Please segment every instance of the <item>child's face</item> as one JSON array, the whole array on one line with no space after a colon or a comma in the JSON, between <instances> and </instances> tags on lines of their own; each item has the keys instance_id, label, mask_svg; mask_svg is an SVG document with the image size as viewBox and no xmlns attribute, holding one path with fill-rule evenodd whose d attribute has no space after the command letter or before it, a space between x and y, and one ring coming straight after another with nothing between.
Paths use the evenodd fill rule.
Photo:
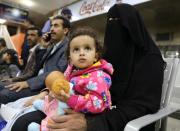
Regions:
<instances>
[{"instance_id":1,"label":"child's face","mask_svg":"<svg viewBox=\"0 0 180 131\"><path fill-rule=\"evenodd\" d=\"M4 53L2 57L2 60L6 62L7 64L10 60L10 56L11 57L8 53Z\"/></svg>"},{"instance_id":2,"label":"child's face","mask_svg":"<svg viewBox=\"0 0 180 131\"><path fill-rule=\"evenodd\" d=\"M70 59L71 65L72 63L75 67L83 69L84 68L86 68L92 65L93 65L93 63L97 60L96 57L97 55L95 46L95 42L93 38L87 35L80 35L82 36L78 36L72 39L72 41L70 43Z\"/></svg>"}]
</instances>

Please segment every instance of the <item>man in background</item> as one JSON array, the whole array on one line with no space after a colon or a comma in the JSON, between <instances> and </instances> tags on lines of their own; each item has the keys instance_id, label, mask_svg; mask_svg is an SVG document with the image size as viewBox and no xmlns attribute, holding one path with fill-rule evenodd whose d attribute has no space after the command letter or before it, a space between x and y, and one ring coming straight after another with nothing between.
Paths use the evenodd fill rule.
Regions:
<instances>
[{"instance_id":1,"label":"man in background","mask_svg":"<svg viewBox=\"0 0 180 131\"><path fill-rule=\"evenodd\" d=\"M3 39L5 38L0 38L0 59L2 57L3 51L7 49L5 40Z\"/></svg>"},{"instance_id":2,"label":"man in background","mask_svg":"<svg viewBox=\"0 0 180 131\"><path fill-rule=\"evenodd\" d=\"M64 72L67 66L67 59L65 54L65 50L66 50L68 44L68 40L66 36L68 34L70 27L70 21L65 18L61 16L57 16L53 18L51 25L51 35L50 33L51 40L46 43L52 44L51 45L43 57L41 62L42 66L38 73L38 75L25 81L21 82L17 82L17 83L6 86L6 88L0 89L0 103L6 103L17 100L17 99L28 96L36 94L45 87L45 79L48 74L53 71L58 70L62 72ZM47 38L47 34L45 34L44 37L45 40Z\"/></svg>"}]
</instances>

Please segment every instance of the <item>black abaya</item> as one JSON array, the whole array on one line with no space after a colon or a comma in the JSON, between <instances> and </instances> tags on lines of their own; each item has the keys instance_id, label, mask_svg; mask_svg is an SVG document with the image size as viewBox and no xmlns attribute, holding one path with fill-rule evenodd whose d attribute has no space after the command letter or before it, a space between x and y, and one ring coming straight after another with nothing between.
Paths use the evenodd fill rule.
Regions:
<instances>
[{"instance_id":1,"label":"black abaya","mask_svg":"<svg viewBox=\"0 0 180 131\"><path fill-rule=\"evenodd\" d=\"M162 86L163 80L163 76L164 62L158 49L148 33L143 23L137 10L133 7L129 5L125 4L121 4L117 5L113 5L108 12L108 17L106 29L105 40L105 45L107 49L104 58L113 65L115 71L112 77L112 85L110 90L112 97L112 104L117 106L116 108L108 112L94 116L87 116L88 124L88 131L123 131L126 124L130 121L141 116L151 113L154 113L158 111L160 104ZM152 131L152 127L150 126L150 130Z\"/></svg>"}]
</instances>

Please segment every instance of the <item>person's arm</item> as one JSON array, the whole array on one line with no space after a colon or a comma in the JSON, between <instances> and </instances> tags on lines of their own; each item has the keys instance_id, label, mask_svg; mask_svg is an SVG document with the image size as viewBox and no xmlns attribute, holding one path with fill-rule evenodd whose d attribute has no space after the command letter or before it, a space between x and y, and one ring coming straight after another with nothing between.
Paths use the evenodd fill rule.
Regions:
<instances>
[{"instance_id":1,"label":"person's arm","mask_svg":"<svg viewBox=\"0 0 180 131\"><path fill-rule=\"evenodd\" d=\"M28 84L28 85L32 91L35 90L41 90L44 86L45 88L45 80L46 76L51 72L46 72L42 74L29 79L26 81Z\"/></svg>"},{"instance_id":2,"label":"person's arm","mask_svg":"<svg viewBox=\"0 0 180 131\"><path fill-rule=\"evenodd\" d=\"M52 131L56 131L60 129L64 130L64 131L68 130L69 131L87 131L87 122L84 114L76 112L74 112L74 111L70 109L66 109L65 112L68 115L55 116L51 117L52 122L48 122L47 125L48 129L50 129Z\"/></svg>"},{"instance_id":3,"label":"person's arm","mask_svg":"<svg viewBox=\"0 0 180 131\"><path fill-rule=\"evenodd\" d=\"M29 86L27 82L26 81L22 81L20 82L12 83L8 85L5 86L5 88L9 88L9 90L13 90L17 92L21 91L22 89L29 88Z\"/></svg>"},{"instance_id":4,"label":"person's arm","mask_svg":"<svg viewBox=\"0 0 180 131\"><path fill-rule=\"evenodd\" d=\"M48 96L49 91L45 90L36 95L32 96L32 98L25 102L24 107L27 107L32 105L34 101L38 99L43 99L47 94Z\"/></svg>"},{"instance_id":5,"label":"person's arm","mask_svg":"<svg viewBox=\"0 0 180 131\"><path fill-rule=\"evenodd\" d=\"M17 73L20 71L18 67L15 65L10 65L9 67L10 73L10 77L16 77Z\"/></svg>"},{"instance_id":6,"label":"person's arm","mask_svg":"<svg viewBox=\"0 0 180 131\"><path fill-rule=\"evenodd\" d=\"M35 76L36 74L37 76L38 71L41 66L41 60L47 49L40 49L39 45L38 48L37 46L31 57L33 57L34 61L30 61L32 62L30 67L29 67L28 71L25 72L27 73L24 73L17 77L12 78L12 82L23 81L24 81Z\"/></svg>"},{"instance_id":7,"label":"person's arm","mask_svg":"<svg viewBox=\"0 0 180 131\"><path fill-rule=\"evenodd\" d=\"M103 73L102 76L96 77L94 77L90 78L90 81L85 81L86 84L85 85L86 87L82 87L87 89L87 94L81 95L78 94L70 95L70 97L68 100L67 104L75 111L79 112L83 112L88 113L86 112L93 113L99 113L103 111L107 108L110 108L111 102L110 96L109 89L111 85L111 79L109 75L105 73ZM93 76L97 76L97 74L96 74ZM83 86L84 86L84 84L82 84Z\"/></svg>"},{"instance_id":8,"label":"person's arm","mask_svg":"<svg viewBox=\"0 0 180 131\"><path fill-rule=\"evenodd\" d=\"M32 53L30 57L30 60L28 61L26 66L24 70L20 76L13 78L12 79L13 82L24 81L30 78L31 78L36 75L36 73L38 69L36 67L37 63L36 62L36 50L38 49L38 45Z\"/></svg>"},{"instance_id":9,"label":"person's arm","mask_svg":"<svg viewBox=\"0 0 180 131\"><path fill-rule=\"evenodd\" d=\"M59 51L59 49L56 53L59 53L59 54L57 54L57 57L55 57L56 54L53 55L49 61L47 61L45 66L44 73L35 77L28 79L27 82L29 86L32 91L35 90L39 90L43 88L44 88L45 84L44 84L46 76L51 72L54 71L59 71L64 72L67 66L67 59L64 53L64 50L60 52L60 54ZM53 58L54 56L55 58Z\"/></svg>"},{"instance_id":10,"label":"person's arm","mask_svg":"<svg viewBox=\"0 0 180 131\"><path fill-rule=\"evenodd\" d=\"M32 69L31 71L23 75L21 75L17 77L12 78L11 81L13 82L24 81L34 76L35 74L35 69Z\"/></svg>"}]
</instances>

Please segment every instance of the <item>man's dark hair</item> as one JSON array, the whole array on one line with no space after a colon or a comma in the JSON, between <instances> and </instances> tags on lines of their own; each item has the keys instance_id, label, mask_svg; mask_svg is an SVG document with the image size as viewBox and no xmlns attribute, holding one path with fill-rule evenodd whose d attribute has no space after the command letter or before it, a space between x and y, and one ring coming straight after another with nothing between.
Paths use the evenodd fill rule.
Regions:
<instances>
[{"instance_id":1,"label":"man's dark hair","mask_svg":"<svg viewBox=\"0 0 180 131\"><path fill-rule=\"evenodd\" d=\"M52 20L54 20L59 19L63 21L63 28L69 28L67 29L71 28L71 26L70 21L66 18L62 16L58 15L59 16L55 16Z\"/></svg>"},{"instance_id":2,"label":"man's dark hair","mask_svg":"<svg viewBox=\"0 0 180 131\"><path fill-rule=\"evenodd\" d=\"M5 47L6 47L6 40L5 42L4 38L0 38L0 46Z\"/></svg>"},{"instance_id":3,"label":"man's dark hair","mask_svg":"<svg viewBox=\"0 0 180 131\"><path fill-rule=\"evenodd\" d=\"M28 17L26 21L30 23L32 25L34 25L34 22L30 19Z\"/></svg>"},{"instance_id":4,"label":"man's dark hair","mask_svg":"<svg viewBox=\"0 0 180 131\"><path fill-rule=\"evenodd\" d=\"M37 30L38 32L38 36L42 36L42 33L40 29L36 27L31 27L27 29L27 31L32 30Z\"/></svg>"},{"instance_id":5,"label":"man's dark hair","mask_svg":"<svg viewBox=\"0 0 180 131\"><path fill-rule=\"evenodd\" d=\"M69 20L71 19L72 15L72 13L70 9L65 7L65 8L62 9L61 14L61 15L65 17Z\"/></svg>"}]
</instances>

